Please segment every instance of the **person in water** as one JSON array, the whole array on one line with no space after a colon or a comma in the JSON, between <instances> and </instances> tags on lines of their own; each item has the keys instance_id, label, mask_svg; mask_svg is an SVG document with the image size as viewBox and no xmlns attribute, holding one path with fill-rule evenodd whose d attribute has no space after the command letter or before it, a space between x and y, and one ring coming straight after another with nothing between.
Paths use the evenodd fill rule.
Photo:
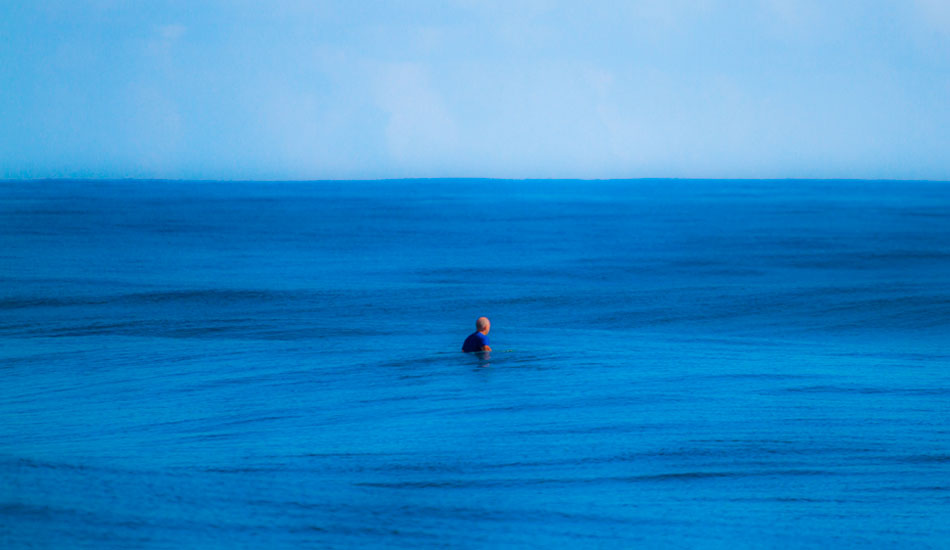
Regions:
<instances>
[{"instance_id":1,"label":"person in water","mask_svg":"<svg viewBox=\"0 0 950 550\"><path fill-rule=\"evenodd\" d=\"M488 318L484 317L479 317L476 322L476 332L468 336L464 342L461 350L466 353L473 352L492 351L489 345L489 339L487 335L490 330L490 322Z\"/></svg>"}]
</instances>

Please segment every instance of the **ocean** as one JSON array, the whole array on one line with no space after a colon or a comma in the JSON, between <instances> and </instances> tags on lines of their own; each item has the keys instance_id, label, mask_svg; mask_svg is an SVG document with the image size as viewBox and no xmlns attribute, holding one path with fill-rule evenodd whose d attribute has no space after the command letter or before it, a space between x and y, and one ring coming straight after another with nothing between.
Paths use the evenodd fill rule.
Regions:
<instances>
[{"instance_id":1,"label":"ocean","mask_svg":"<svg viewBox=\"0 0 950 550\"><path fill-rule=\"evenodd\" d=\"M39 181L0 184L0 548L573 548L950 547L950 182L683 180L578 181L401 180L312 182ZM458 351L479 315L490 317L492 352L481 358Z\"/></svg>"}]
</instances>

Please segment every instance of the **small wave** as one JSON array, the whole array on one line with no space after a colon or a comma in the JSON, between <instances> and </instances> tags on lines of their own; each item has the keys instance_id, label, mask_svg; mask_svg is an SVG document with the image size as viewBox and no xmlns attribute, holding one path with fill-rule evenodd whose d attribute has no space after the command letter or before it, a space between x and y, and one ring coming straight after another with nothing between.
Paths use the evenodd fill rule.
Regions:
<instances>
[{"instance_id":1,"label":"small wave","mask_svg":"<svg viewBox=\"0 0 950 550\"><path fill-rule=\"evenodd\" d=\"M735 478L825 476L833 476L838 474L825 470L789 469L780 470L736 471L701 471L677 472L623 476L585 477L534 478L474 479L422 480L395 482L358 482L353 484L357 486L392 489L453 489L510 487L544 485L580 485L622 483L683 482Z\"/></svg>"},{"instance_id":2,"label":"small wave","mask_svg":"<svg viewBox=\"0 0 950 550\"><path fill-rule=\"evenodd\" d=\"M857 386L815 385L813 386L806 386L786 388L780 391L791 393L831 393L854 394L865 394L869 395L882 394L888 394L918 396L933 396L950 395L950 388L892 388Z\"/></svg>"},{"instance_id":3,"label":"small wave","mask_svg":"<svg viewBox=\"0 0 950 550\"><path fill-rule=\"evenodd\" d=\"M894 460L901 463L916 464L950 464L950 454L943 453L945 454L920 454L895 457Z\"/></svg>"},{"instance_id":4,"label":"small wave","mask_svg":"<svg viewBox=\"0 0 950 550\"><path fill-rule=\"evenodd\" d=\"M79 306L100 305L109 303L109 300L105 298L63 297L43 296L21 296L19 297L12 297L0 298L0 310L10 310L48 307L52 308L74 306Z\"/></svg>"}]
</instances>

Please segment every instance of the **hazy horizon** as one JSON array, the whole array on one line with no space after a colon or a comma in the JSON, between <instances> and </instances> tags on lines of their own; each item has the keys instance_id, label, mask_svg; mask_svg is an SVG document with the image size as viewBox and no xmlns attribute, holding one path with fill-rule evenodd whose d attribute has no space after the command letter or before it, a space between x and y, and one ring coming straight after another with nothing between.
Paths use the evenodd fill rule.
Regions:
<instances>
[{"instance_id":1,"label":"hazy horizon","mask_svg":"<svg viewBox=\"0 0 950 550\"><path fill-rule=\"evenodd\" d=\"M356 180L417 178L572 179L843 179L950 180L950 4L934 0L819 3L815 0L591 2L582 6L561 0L412 2L408 4L282 1L266 3L213 1L197 5L169 0L141 5L108 0L44 1L0 6L0 79L0 179Z\"/></svg>"},{"instance_id":2,"label":"hazy horizon","mask_svg":"<svg viewBox=\"0 0 950 550\"><path fill-rule=\"evenodd\" d=\"M563 182L628 182L675 181L697 182L702 181L715 182L719 181L726 182L744 181L751 182L834 182L861 182L900 183L904 182L939 183L950 183L950 179L852 178L824 178L820 177L808 178L746 178L658 177L576 178L515 178L470 176L466 177L433 177L355 178L272 179L242 179L238 178L218 179L190 178L146 178L124 177L64 177L12 178L0 179L4 183L69 182L143 182L218 183L300 183L345 182L367 183L380 182L403 182L412 181L435 182L439 181L454 182L484 181L493 182L538 182L542 181Z\"/></svg>"}]
</instances>

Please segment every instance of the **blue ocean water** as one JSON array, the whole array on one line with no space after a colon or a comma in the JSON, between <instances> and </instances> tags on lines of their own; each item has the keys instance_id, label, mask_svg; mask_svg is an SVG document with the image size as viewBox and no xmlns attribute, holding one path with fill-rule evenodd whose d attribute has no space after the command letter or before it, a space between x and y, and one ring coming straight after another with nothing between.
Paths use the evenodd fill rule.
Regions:
<instances>
[{"instance_id":1,"label":"blue ocean water","mask_svg":"<svg viewBox=\"0 0 950 550\"><path fill-rule=\"evenodd\" d=\"M117 548L860 547L947 548L950 537L950 184L929 182L811 181L549 181L407 180L376 182L0 182L0 548ZM479 315L491 317L493 353L480 359L457 351Z\"/></svg>"}]
</instances>

